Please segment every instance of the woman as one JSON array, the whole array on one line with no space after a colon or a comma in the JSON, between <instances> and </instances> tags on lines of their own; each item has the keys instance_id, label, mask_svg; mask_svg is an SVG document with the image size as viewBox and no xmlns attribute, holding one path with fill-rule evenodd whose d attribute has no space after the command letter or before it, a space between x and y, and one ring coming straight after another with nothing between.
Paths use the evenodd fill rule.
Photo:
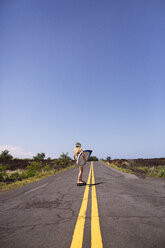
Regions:
<instances>
[{"instance_id":1,"label":"woman","mask_svg":"<svg viewBox=\"0 0 165 248\"><path fill-rule=\"evenodd\" d=\"M77 158L78 160L78 156L82 151L83 153L83 148L82 150L81 145L78 141L78 143L76 143L76 145L74 149L74 159L79 167L79 171L78 178L77 186L81 186L86 184L83 180L82 182L83 167L84 166L80 166L78 163ZM84 154L81 155L83 156L85 162L86 164L86 160Z\"/></svg>"}]
</instances>

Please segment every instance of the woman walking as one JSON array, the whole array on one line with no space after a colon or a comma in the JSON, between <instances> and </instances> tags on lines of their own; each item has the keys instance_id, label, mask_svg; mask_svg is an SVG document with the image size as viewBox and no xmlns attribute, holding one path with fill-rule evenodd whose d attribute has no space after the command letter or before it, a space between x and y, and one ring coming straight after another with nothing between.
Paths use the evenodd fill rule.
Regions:
<instances>
[{"instance_id":1,"label":"woman walking","mask_svg":"<svg viewBox=\"0 0 165 248\"><path fill-rule=\"evenodd\" d=\"M81 145L79 142L77 142L75 147L74 150L74 159L79 167L79 172L78 177L77 186L81 186L87 184L82 180L83 170L83 166L81 166L79 165L77 160L79 155L79 154L83 152L83 148L82 150ZM85 164L87 162L85 158L84 154L82 154Z\"/></svg>"}]
</instances>

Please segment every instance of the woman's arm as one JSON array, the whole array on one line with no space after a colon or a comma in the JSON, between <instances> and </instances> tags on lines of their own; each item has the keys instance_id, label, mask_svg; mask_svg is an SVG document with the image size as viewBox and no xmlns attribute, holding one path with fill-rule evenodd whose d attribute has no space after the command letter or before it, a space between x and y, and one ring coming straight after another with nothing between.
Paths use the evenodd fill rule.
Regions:
<instances>
[{"instance_id":1,"label":"woman's arm","mask_svg":"<svg viewBox=\"0 0 165 248\"><path fill-rule=\"evenodd\" d=\"M75 163L77 161L76 156L76 152L74 147L74 153L73 151L74 155L73 153L74 157Z\"/></svg>"},{"instance_id":2,"label":"woman's arm","mask_svg":"<svg viewBox=\"0 0 165 248\"><path fill-rule=\"evenodd\" d=\"M77 155L75 149L74 152L74 159L76 163L77 159L76 157Z\"/></svg>"}]
</instances>

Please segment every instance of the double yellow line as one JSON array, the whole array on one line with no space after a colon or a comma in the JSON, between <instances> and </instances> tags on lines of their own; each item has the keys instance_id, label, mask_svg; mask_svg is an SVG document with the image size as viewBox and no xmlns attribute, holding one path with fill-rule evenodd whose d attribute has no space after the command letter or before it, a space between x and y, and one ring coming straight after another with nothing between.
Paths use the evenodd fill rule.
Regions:
<instances>
[{"instance_id":1,"label":"double yellow line","mask_svg":"<svg viewBox=\"0 0 165 248\"><path fill-rule=\"evenodd\" d=\"M81 206L77 220L73 236L72 241L70 248L82 248L83 242L84 228L85 224L85 220L86 216L88 199L90 182L91 180L91 174L92 176L92 190L91 209L91 248L102 248L103 246L101 233L99 219L98 208L96 192L95 183L93 166L93 162L91 162L91 165L88 178L87 183L84 194Z\"/></svg>"}]
</instances>

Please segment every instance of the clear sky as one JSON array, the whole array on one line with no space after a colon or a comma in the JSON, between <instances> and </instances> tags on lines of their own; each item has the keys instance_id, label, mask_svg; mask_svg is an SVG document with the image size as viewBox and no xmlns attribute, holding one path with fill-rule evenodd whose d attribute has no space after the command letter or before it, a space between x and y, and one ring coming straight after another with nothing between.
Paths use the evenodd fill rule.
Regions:
<instances>
[{"instance_id":1,"label":"clear sky","mask_svg":"<svg viewBox=\"0 0 165 248\"><path fill-rule=\"evenodd\" d=\"M45 152L46 156L57 157L63 152L68 152L71 157L75 142L81 142L84 149L93 149L93 155L103 158L110 156L114 158L134 158L165 157L165 23L165 0L77 0L0 0L0 149L8 148L16 157L28 157L39 152Z\"/></svg>"}]
</instances>

